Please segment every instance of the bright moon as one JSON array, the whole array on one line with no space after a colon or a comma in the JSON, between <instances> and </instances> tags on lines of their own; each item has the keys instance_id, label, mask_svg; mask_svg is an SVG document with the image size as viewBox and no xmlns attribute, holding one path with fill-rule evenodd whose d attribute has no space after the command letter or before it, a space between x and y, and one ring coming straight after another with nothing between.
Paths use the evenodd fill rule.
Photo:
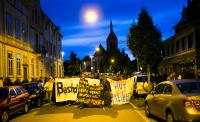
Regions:
<instances>
[{"instance_id":1,"label":"bright moon","mask_svg":"<svg viewBox=\"0 0 200 122\"><path fill-rule=\"evenodd\" d=\"M89 9L85 11L84 15L84 19L86 23L93 24L97 22L99 17L98 14L99 13L95 10L93 9Z\"/></svg>"}]
</instances>

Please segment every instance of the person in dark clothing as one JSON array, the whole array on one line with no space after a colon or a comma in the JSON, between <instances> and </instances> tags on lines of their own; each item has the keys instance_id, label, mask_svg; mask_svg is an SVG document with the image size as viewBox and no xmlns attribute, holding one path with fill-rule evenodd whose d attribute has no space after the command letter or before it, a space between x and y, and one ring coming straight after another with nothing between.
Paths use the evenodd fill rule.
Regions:
<instances>
[{"instance_id":1,"label":"person in dark clothing","mask_svg":"<svg viewBox=\"0 0 200 122\"><path fill-rule=\"evenodd\" d=\"M24 79L22 82L22 84L29 83L28 79Z\"/></svg>"},{"instance_id":2,"label":"person in dark clothing","mask_svg":"<svg viewBox=\"0 0 200 122\"><path fill-rule=\"evenodd\" d=\"M111 87L109 81L108 82L106 78L104 78L102 82L103 82L103 86L104 90L103 90L104 104L106 106L111 106L112 99L111 98Z\"/></svg>"},{"instance_id":3,"label":"person in dark clothing","mask_svg":"<svg viewBox=\"0 0 200 122\"><path fill-rule=\"evenodd\" d=\"M17 78L15 82L14 81L14 85L22 85L21 81Z\"/></svg>"},{"instance_id":4,"label":"person in dark clothing","mask_svg":"<svg viewBox=\"0 0 200 122\"><path fill-rule=\"evenodd\" d=\"M6 77L3 82L3 86L10 86L14 85L10 79L9 77Z\"/></svg>"}]
</instances>

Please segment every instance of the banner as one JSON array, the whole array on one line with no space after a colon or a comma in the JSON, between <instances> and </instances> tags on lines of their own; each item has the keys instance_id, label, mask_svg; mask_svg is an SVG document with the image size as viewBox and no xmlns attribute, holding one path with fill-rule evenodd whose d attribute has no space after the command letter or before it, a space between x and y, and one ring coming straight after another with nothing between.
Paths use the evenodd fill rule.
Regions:
<instances>
[{"instance_id":1,"label":"banner","mask_svg":"<svg viewBox=\"0 0 200 122\"><path fill-rule=\"evenodd\" d=\"M88 80L89 85L99 85L100 83L100 79L98 79L86 78L87 82Z\"/></svg>"},{"instance_id":2,"label":"banner","mask_svg":"<svg viewBox=\"0 0 200 122\"><path fill-rule=\"evenodd\" d=\"M112 102L113 106L115 104L124 104L129 103L130 100L133 93L133 78L133 77L126 80L122 80L116 81L108 78L107 80L109 81L111 86Z\"/></svg>"},{"instance_id":3,"label":"banner","mask_svg":"<svg viewBox=\"0 0 200 122\"><path fill-rule=\"evenodd\" d=\"M56 78L55 81L55 88L56 102L61 102L70 100L75 101L77 100L78 88L80 78L65 78L67 79Z\"/></svg>"}]
</instances>

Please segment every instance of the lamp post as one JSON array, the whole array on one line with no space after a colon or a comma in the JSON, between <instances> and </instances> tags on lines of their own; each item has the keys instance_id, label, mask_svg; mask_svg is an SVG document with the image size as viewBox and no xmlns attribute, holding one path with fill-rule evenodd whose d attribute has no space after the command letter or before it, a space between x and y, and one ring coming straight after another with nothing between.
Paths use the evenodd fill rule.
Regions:
<instances>
[{"instance_id":1,"label":"lamp post","mask_svg":"<svg viewBox=\"0 0 200 122\"><path fill-rule=\"evenodd\" d=\"M91 72L93 73L94 68L93 65L93 56L90 56L91 60Z\"/></svg>"},{"instance_id":2,"label":"lamp post","mask_svg":"<svg viewBox=\"0 0 200 122\"><path fill-rule=\"evenodd\" d=\"M111 63L111 70L113 70L114 72L113 65L115 63L115 59L112 58L110 61Z\"/></svg>"},{"instance_id":3,"label":"lamp post","mask_svg":"<svg viewBox=\"0 0 200 122\"><path fill-rule=\"evenodd\" d=\"M84 66L84 71L86 71L86 62L83 62Z\"/></svg>"},{"instance_id":4,"label":"lamp post","mask_svg":"<svg viewBox=\"0 0 200 122\"><path fill-rule=\"evenodd\" d=\"M99 54L98 53L100 52L100 48L98 47L96 48L96 52L97 64L97 73L99 74L100 73L99 66Z\"/></svg>"},{"instance_id":5,"label":"lamp post","mask_svg":"<svg viewBox=\"0 0 200 122\"><path fill-rule=\"evenodd\" d=\"M64 78L64 62L63 61L65 53L63 50L61 53L62 65L62 73L60 74L62 78L63 76ZM61 69L60 68L60 70L61 70Z\"/></svg>"}]
</instances>

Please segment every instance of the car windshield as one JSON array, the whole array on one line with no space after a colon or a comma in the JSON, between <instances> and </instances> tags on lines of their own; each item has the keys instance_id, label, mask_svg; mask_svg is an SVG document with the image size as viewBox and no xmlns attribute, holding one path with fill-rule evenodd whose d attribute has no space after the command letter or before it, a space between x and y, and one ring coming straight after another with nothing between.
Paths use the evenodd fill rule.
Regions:
<instances>
[{"instance_id":1,"label":"car windshield","mask_svg":"<svg viewBox=\"0 0 200 122\"><path fill-rule=\"evenodd\" d=\"M8 90L5 88L0 88L0 100L5 99L8 97Z\"/></svg>"},{"instance_id":2,"label":"car windshield","mask_svg":"<svg viewBox=\"0 0 200 122\"><path fill-rule=\"evenodd\" d=\"M185 94L190 93L200 93L200 82L188 82L186 83L181 83L177 84L177 86L181 92L182 93L187 93Z\"/></svg>"}]
</instances>

